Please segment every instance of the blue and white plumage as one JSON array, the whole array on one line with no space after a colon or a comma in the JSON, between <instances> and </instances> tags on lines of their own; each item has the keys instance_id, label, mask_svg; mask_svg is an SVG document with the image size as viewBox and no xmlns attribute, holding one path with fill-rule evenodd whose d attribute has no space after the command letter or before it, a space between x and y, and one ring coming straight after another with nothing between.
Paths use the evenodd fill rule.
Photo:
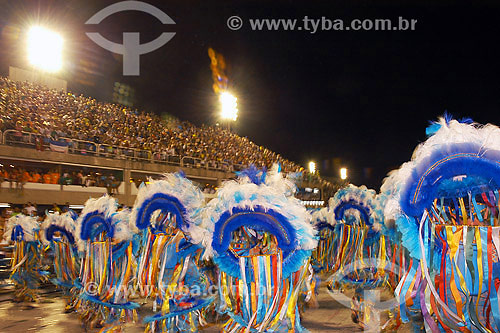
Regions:
<instances>
[{"instance_id":1,"label":"blue and white plumage","mask_svg":"<svg viewBox=\"0 0 500 333\"><path fill-rule=\"evenodd\" d=\"M41 239L43 243L47 245L50 241L47 236L51 237L51 235L47 235L47 232L51 233L50 230L51 228L62 229L69 235L73 238L73 241L77 241L78 237L77 230L77 226L76 219L79 217L73 211L69 211L62 214L58 213L60 212L50 213L48 211L45 219L41 226L42 231L41 235Z\"/></svg>"},{"instance_id":2,"label":"blue and white plumage","mask_svg":"<svg viewBox=\"0 0 500 333\"><path fill-rule=\"evenodd\" d=\"M376 193L375 191L364 186L356 186L351 184L346 187L339 190L335 194L329 201L327 217L330 224L334 225L349 216L354 217L358 222L361 218L368 225L376 227L377 222L380 217L376 214L380 211L375 209L378 203L376 199Z\"/></svg>"},{"instance_id":3,"label":"blue and white plumage","mask_svg":"<svg viewBox=\"0 0 500 333\"><path fill-rule=\"evenodd\" d=\"M114 228L114 233L113 240L118 243L124 241L131 240L134 235L135 234L133 230L130 226L131 225L130 221L131 211L129 208L124 208L114 213L111 217Z\"/></svg>"},{"instance_id":4,"label":"blue and white plumage","mask_svg":"<svg viewBox=\"0 0 500 333\"><path fill-rule=\"evenodd\" d=\"M92 198L87 200L81 213L77 221L77 226L78 246L79 250L83 250L85 241L95 236L91 233L95 224L99 224L107 231L107 237L111 238L114 242L118 243L132 238L134 233L130 226L130 210L126 209L118 211L118 204L115 198L105 195L97 199Z\"/></svg>"},{"instance_id":5,"label":"blue and white plumage","mask_svg":"<svg viewBox=\"0 0 500 333\"><path fill-rule=\"evenodd\" d=\"M490 124L482 126L476 123L462 123L456 120L452 120L441 118L436 124L440 127L435 133L424 142L417 146L412 156L411 161L403 164L398 170L391 172L382 185L382 192L391 192L400 198L401 192L410 183L414 182L420 171L425 170L432 161L432 157L439 153L443 155L451 155L461 152L469 152L481 157L488 152L497 151L500 149L500 128L494 125ZM392 214L398 213L393 210Z\"/></svg>"},{"instance_id":6,"label":"blue and white plumage","mask_svg":"<svg viewBox=\"0 0 500 333\"><path fill-rule=\"evenodd\" d=\"M317 225L321 223L328 223L328 217L329 211L328 207L324 207L310 211L311 217L311 223L316 226Z\"/></svg>"},{"instance_id":7,"label":"blue and white plumage","mask_svg":"<svg viewBox=\"0 0 500 333\"><path fill-rule=\"evenodd\" d=\"M38 241L38 233L40 226L38 222L35 217L28 216L23 214L18 214L11 217L6 221L4 236L4 242L16 241L18 237L27 242L34 241Z\"/></svg>"},{"instance_id":8,"label":"blue and white plumage","mask_svg":"<svg viewBox=\"0 0 500 333\"><path fill-rule=\"evenodd\" d=\"M156 211L166 209L177 215L179 226L194 243L198 244L206 235L207 231L199 226L201 219L197 217L200 213L205 203L204 195L197 186L196 186L181 173L171 173L164 175L162 179L158 180L150 180L150 183L142 187L139 191L131 215L131 225L135 230L149 226L151 218Z\"/></svg>"},{"instance_id":9,"label":"blue and white plumage","mask_svg":"<svg viewBox=\"0 0 500 333\"><path fill-rule=\"evenodd\" d=\"M387 206L387 202L389 201L390 197L387 193L380 193L376 195L374 206L374 216L375 218L374 229L380 231L384 235L394 242L399 243L400 241L400 235L398 234L396 225L394 220L386 219L385 214L385 210Z\"/></svg>"},{"instance_id":10,"label":"blue and white plumage","mask_svg":"<svg viewBox=\"0 0 500 333\"><path fill-rule=\"evenodd\" d=\"M412 256L419 259L420 255L418 240L418 221L424 210L429 207L434 199L438 197L455 197L476 191L481 192L486 188L500 188L500 128L490 124L482 126L467 119L462 121L453 120L448 117L443 117L437 122L432 124L428 132L431 136L424 142L417 146L410 161L402 165L400 169L392 172L384 181L382 191L389 195L384 213L387 221L395 221L402 236L403 245L409 250Z\"/></svg>"},{"instance_id":11,"label":"blue and white plumage","mask_svg":"<svg viewBox=\"0 0 500 333\"><path fill-rule=\"evenodd\" d=\"M214 255L214 250L212 246L213 231L216 223L220 220L224 213L232 214L234 210L254 211L258 210L264 212L273 211L285 218L296 234L296 242L293 246L298 250L313 250L317 244L314 227L309 222L310 216L306 209L299 200L290 195L295 187L291 181L283 177L276 166L266 174L262 171L257 172L255 177L242 173L238 179L225 182L217 192L217 196L208 203L202 214L202 221L199 225L209 232L204 234L204 238L200 240L206 248L205 257L210 257Z\"/></svg>"}]
</instances>

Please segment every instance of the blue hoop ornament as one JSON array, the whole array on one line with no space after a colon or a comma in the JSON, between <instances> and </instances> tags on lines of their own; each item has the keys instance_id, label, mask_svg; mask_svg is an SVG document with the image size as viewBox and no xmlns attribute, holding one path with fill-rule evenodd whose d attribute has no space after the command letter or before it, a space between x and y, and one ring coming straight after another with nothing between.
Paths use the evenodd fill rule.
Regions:
<instances>
[{"instance_id":1,"label":"blue hoop ornament","mask_svg":"<svg viewBox=\"0 0 500 333\"><path fill-rule=\"evenodd\" d=\"M414 263L404 278L407 282L398 289L397 295L401 300L411 293L417 295L413 308L402 303L401 310L402 316L406 321L417 317L415 313L421 313L427 327L434 332L442 329L480 331L500 331L500 314L496 306L497 290L491 282L499 278L496 255L500 249L496 247L495 239L499 232L498 228L500 175L500 128L490 124L482 126L467 119L456 121L446 114L439 121L431 124L427 129L428 139L417 147L410 162L406 163L386 179L383 187L391 193L386 206L386 220L394 220L402 237L402 244L407 248ZM425 297L433 299L430 304L424 301ZM424 294L427 287L431 292L430 296ZM423 327L424 323L420 322L416 326ZM487 295L484 299L476 295Z\"/></svg>"},{"instance_id":2,"label":"blue hoop ornament","mask_svg":"<svg viewBox=\"0 0 500 333\"><path fill-rule=\"evenodd\" d=\"M165 174L161 180L151 180L145 185L140 188L132 212L133 226L142 232L142 252L139 260L138 279L138 288L142 296L152 298L154 302L153 309L160 309L157 313L144 319L147 332L179 332L196 330L204 321L205 309L214 299L199 296L208 288L206 276L201 272L199 258L202 252L203 246L200 241L205 231L195 222L194 216L199 214L204 204L204 197L200 190L180 172L173 174ZM200 288L198 296L193 294L182 295L174 291L178 285Z\"/></svg>"},{"instance_id":3,"label":"blue hoop ornament","mask_svg":"<svg viewBox=\"0 0 500 333\"><path fill-rule=\"evenodd\" d=\"M264 331L276 330L284 324L275 320L285 308L297 310L297 298L287 298L288 294L283 292L283 288L292 293L302 287L309 268L309 260L312 251L317 244L314 227L310 224L310 216L300 201L292 196L295 186L279 172L279 168L276 166L268 173L252 167L240 173L237 180L227 182L217 191L217 197L209 202L204 212L204 226L206 230L214 230L209 239L206 255L213 258L220 271L219 282L222 292L220 296L220 311L228 313L230 318L223 330L228 331L246 328L253 317L254 322L251 327L259 327ZM254 248L236 249L235 239L241 234L257 242ZM279 290L276 297L285 299L283 307L279 307L280 302L273 300L269 293L265 295L249 291L253 288L267 288L271 290ZM284 316L289 326L298 331L302 330L298 313L294 311ZM259 305L256 310L247 305L254 302ZM262 305L267 303L273 305L266 309ZM271 247L277 251L267 252ZM264 243L267 247L261 248ZM240 287L235 288L234 283Z\"/></svg>"}]
</instances>

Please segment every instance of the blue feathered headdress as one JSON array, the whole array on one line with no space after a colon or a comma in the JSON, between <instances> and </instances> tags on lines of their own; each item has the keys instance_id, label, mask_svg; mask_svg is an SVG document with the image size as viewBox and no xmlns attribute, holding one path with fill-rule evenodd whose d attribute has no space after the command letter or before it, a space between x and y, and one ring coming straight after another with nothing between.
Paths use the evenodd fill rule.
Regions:
<instances>
[{"instance_id":1,"label":"blue feathered headdress","mask_svg":"<svg viewBox=\"0 0 500 333\"><path fill-rule=\"evenodd\" d=\"M165 174L163 178L159 180L151 180L150 183L142 187L139 191L132 211L132 215L131 219L135 227L139 229L145 229L151 225L151 218L156 211L168 212L175 215L177 226L190 237L192 233L202 232L196 224L195 216L199 214L204 204L204 197L199 188L195 185L181 173L172 173L170 174Z\"/></svg>"},{"instance_id":2,"label":"blue feathered headdress","mask_svg":"<svg viewBox=\"0 0 500 333\"><path fill-rule=\"evenodd\" d=\"M455 198L470 194L474 195L489 190L495 190L500 188L500 128L490 124L482 126L472 122L468 119L460 121L452 120L449 116L445 116L432 126L436 129L430 137L416 148L411 161L406 163L398 170L390 175L386 180L390 184L384 187L391 193L385 209L386 218L395 220L399 230L403 236L403 244L410 252L413 257L420 258L418 239L418 221L424 211L429 208L436 198Z\"/></svg>"},{"instance_id":3,"label":"blue feathered headdress","mask_svg":"<svg viewBox=\"0 0 500 333\"><path fill-rule=\"evenodd\" d=\"M10 241L14 242L18 240L30 241L34 241L38 240L37 234L39 230L39 225L36 218L22 214L18 214L13 216L7 220L4 235L4 241Z\"/></svg>"},{"instance_id":4,"label":"blue feathered headdress","mask_svg":"<svg viewBox=\"0 0 500 333\"><path fill-rule=\"evenodd\" d=\"M203 242L207 248L205 253L208 257L212 256L221 269L234 276L239 276L238 261L228 249L231 239L232 232L242 226L246 226L256 230L266 231L275 235L284 258L284 277L300 268L316 246L315 230L309 222L310 216L299 200L290 195L295 190L295 185L283 177L276 164L270 172L257 171L253 168L241 173L237 180L227 182L218 190L216 198L212 199L204 210L202 226L209 232Z\"/></svg>"},{"instance_id":5,"label":"blue feathered headdress","mask_svg":"<svg viewBox=\"0 0 500 333\"><path fill-rule=\"evenodd\" d=\"M79 249L82 250L84 241L93 240L102 232L106 232L106 237L111 239L116 243L131 239L134 234L129 225L130 211L126 210L117 211L118 204L115 198L105 195L97 199L90 198L85 204L80 216L77 221L77 234L79 238Z\"/></svg>"},{"instance_id":6,"label":"blue feathered headdress","mask_svg":"<svg viewBox=\"0 0 500 333\"><path fill-rule=\"evenodd\" d=\"M329 201L329 217L332 225L341 221L345 223L351 223L349 222L359 223L363 222L368 226L373 226L377 220L377 217L375 209L376 205L376 192L363 186L358 187L351 184L350 185L337 191L333 197Z\"/></svg>"},{"instance_id":7,"label":"blue feathered headdress","mask_svg":"<svg viewBox=\"0 0 500 333\"><path fill-rule=\"evenodd\" d=\"M58 232L62 234L70 244L75 245L76 239L79 239L76 231L77 227L76 220L78 217L72 210L63 214L57 213L48 213L42 226L43 228L43 239L44 243L51 242L55 233Z\"/></svg>"}]
</instances>

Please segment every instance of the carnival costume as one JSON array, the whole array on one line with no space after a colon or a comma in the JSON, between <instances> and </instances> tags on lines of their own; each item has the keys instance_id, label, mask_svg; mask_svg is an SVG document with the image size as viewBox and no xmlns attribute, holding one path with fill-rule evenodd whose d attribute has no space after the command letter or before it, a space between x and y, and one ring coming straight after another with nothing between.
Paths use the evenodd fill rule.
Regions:
<instances>
[{"instance_id":1,"label":"carnival costume","mask_svg":"<svg viewBox=\"0 0 500 333\"><path fill-rule=\"evenodd\" d=\"M10 242L14 242L14 248L13 257L11 263L11 279L14 283L15 291L15 295L14 299L20 301L36 301L38 297L37 290L41 282L46 279L48 272L42 270L42 257L43 251L39 237L39 224L36 218L22 214L18 214L8 219L6 225L4 237L4 241Z\"/></svg>"},{"instance_id":2,"label":"carnival costume","mask_svg":"<svg viewBox=\"0 0 500 333\"><path fill-rule=\"evenodd\" d=\"M75 281L79 276L79 265L80 265L76 240L77 236L76 229L76 219L79 217L72 211L63 214L57 213L47 213L46 219L42 225L42 231L41 236L44 245L49 245L54 254L54 264L55 278L51 281L62 289L67 294L74 286Z\"/></svg>"},{"instance_id":3,"label":"carnival costume","mask_svg":"<svg viewBox=\"0 0 500 333\"><path fill-rule=\"evenodd\" d=\"M355 289L355 293L351 303L353 321L366 329L374 329L391 330L399 325L398 314L392 311L388 313L389 320L380 327L369 327L374 323L379 323L379 313L371 302L367 301L364 296L365 291L387 286L387 282L392 279L394 285L397 277L386 273L395 263L392 247L386 240L386 235L382 232L383 218L383 207L379 196L377 196L374 190L369 190L365 186L357 187L352 184L338 191L330 200L328 210L323 213L326 217L329 224L334 226L336 235L334 264L331 270L334 274L330 278L328 282L328 289L333 290Z\"/></svg>"},{"instance_id":4,"label":"carnival costume","mask_svg":"<svg viewBox=\"0 0 500 333\"><path fill-rule=\"evenodd\" d=\"M329 211L328 207L323 207L323 208L314 210L311 214L311 220L313 225L317 231L318 235L318 247L312 252L311 263L316 273L328 273L334 268L336 256L336 247L338 239L336 236L335 228L335 224L332 224L332 219L328 218Z\"/></svg>"},{"instance_id":5,"label":"carnival costume","mask_svg":"<svg viewBox=\"0 0 500 333\"><path fill-rule=\"evenodd\" d=\"M78 221L77 231L79 236L79 249L85 253L80 273L81 289L80 299L77 309L84 323L88 326L96 325L104 327L103 331L119 329L121 324L136 320L138 304L128 301L129 294L131 289L130 280L134 275L135 263L133 235L129 227L129 219L130 211L126 210L117 211L117 203L115 199L106 195L98 199L90 199L86 202Z\"/></svg>"},{"instance_id":6,"label":"carnival costume","mask_svg":"<svg viewBox=\"0 0 500 333\"><path fill-rule=\"evenodd\" d=\"M146 331L157 332L173 332L198 331L199 327L205 324L203 311L214 299L201 296L206 293L208 286L208 281L206 277L199 269L199 261L203 248L200 244L193 243L192 233L203 231L194 222L194 217L199 214L204 204L204 197L200 190L181 173L176 174L166 174L163 179L151 182L140 189L133 210L133 220L137 228L143 232L143 249L139 260L138 279L138 286L141 296L153 298L153 311L158 311L155 315L145 318L147 325Z\"/></svg>"},{"instance_id":7,"label":"carnival costume","mask_svg":"<svg viewBox=\"0 0 500 333\"><path fill-rule=\"evenodd\" d=\"M228 314L230 318L223 326L223 332L263 332L302 331L297 306L297 301L308 272L310 255L317 243L314 229L309 222L310 217L300 201L292 196L295 186L281 175L276 165L273 171L267 173L252 167L238 174L238 180L226 182L217 192L217 197L210 201L205 210L205 228L214 232L209 234L207 256L212 256L219 269L219 277L220 311Z\"/></svg>"},{"instance_id":8,"label":"carnival costume","mask_svg":"<svg viewBox=\"0 0 500 333\"><path fill-rule=\"evenodd\" d=\"M419 318L413 313L420 311L424 324L417 325L417 329L435 332L444 331L460 331L489 332L500 331L500 317L498 300L499 262L498 255L500 248L498 220L499 212L500 164L500 129L493 125L480 126L469 119L457 121L446 115L427 129L428 139L417 147L410 162L405 163L400 169L390 175L384 184L393 189L393 195L386 206L386 219L394 219L402 235L402 243L408 250L411 258L409 271L401 280L396 293L401 303L401 316L406 320Z\"/></svg>"}]
</instances>

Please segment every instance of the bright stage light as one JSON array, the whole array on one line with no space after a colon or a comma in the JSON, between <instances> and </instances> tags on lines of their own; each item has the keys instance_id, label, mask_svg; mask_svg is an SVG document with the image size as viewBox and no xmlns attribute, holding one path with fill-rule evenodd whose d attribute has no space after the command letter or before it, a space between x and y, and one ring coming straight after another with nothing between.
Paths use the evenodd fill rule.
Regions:
<instances>
[{"instance_id":1,"label":"bright stage light","mask_svg":"<svg viewBox=\"0 0 500 333\"><path fill-rule=\"evenodd\" d=\"M47 72L55 72L61 69L62 65L62 54L63 38L58 34L45 28L37 26L34 26L29 30L27 43L28 59L31 65Z\"/></svg>"},{"instance_id":2,"label":"bright stage light","mask_svg":"<svg viewBox=\"0 0 500 333\"><path fill-rule=\"evenodd\" d=\"M347 168L341 168L340 171L340 178L343 180L347 179Z\"/></svg>"},{"instance_id":3,"label":"bright stage light","mask_svg":"<svg viewBox=\"0 0 500 333\"><path fill-rule=\"evenodd\" d=\"M219 95L219 100L221 104L221 117L224 119L229 120L236 121L238 109L237 108L237 98L230 93L228 92L224 92Z\"/></svg>"},{"instance_id":4,"label":"bright stage light","mask_svg":"<svg viewBox=\"0 0 500 333\"><path fill-rule=\"evenodd\" d=\"M316 166L315 162L311 162L313 161L309 162L308 166L309 168L309 172L312 174L314 174L316 170Z\"/></svg>"}]
</instances>

